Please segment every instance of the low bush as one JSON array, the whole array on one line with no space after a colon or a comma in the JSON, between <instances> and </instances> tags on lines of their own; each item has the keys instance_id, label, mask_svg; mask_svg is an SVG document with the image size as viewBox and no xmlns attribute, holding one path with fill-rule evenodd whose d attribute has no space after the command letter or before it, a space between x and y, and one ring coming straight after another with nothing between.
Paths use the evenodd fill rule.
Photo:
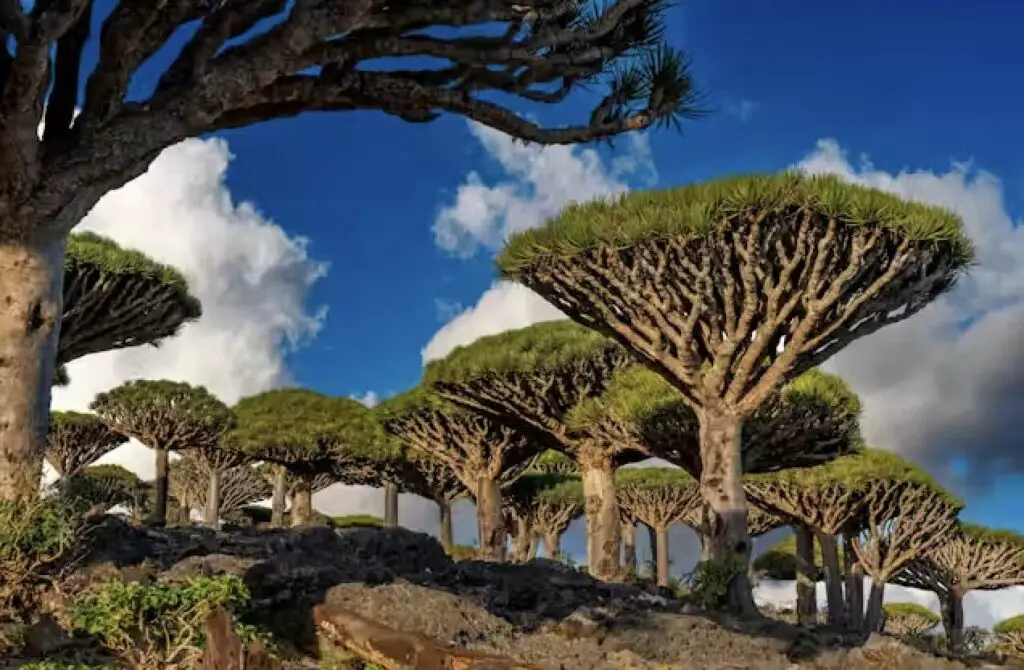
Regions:
<instances>
[{"instance_id":1,"label":"low bush","mask_svg":"<svg viewBox=\"0 0 1024 670\"><path fill-rule=\"evenodd\" d=\"M886 633L898 636L921 636L936 627L941 621L940 617L930 609L920 604L909 602L891 602L883 605L883 628Z\"/></svg>"},{"instance_id":2,"label":"low bush","mask_svg":"<svg viewBox=\"0 0 1024 670\"><path fill-rule=\"evenodd\" d=\"M701 561L695 568L684 580L684 584L693 603L702 609L711 610L723 608L726 604L729 586L737 576L747 569L737 561Z\"/></svg>"}]
</instances>

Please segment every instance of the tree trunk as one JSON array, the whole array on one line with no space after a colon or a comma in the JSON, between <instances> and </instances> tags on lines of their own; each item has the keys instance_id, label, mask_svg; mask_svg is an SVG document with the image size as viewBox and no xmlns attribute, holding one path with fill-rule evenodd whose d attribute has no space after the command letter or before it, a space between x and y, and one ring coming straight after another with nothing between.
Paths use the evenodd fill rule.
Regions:
<instances>
[{"instance_id":1,"label":"tree trunk","mask_svg":"<svg viewBox=\"0 0 1024 670\"><path fill-rule=\"evenodd\" d=\"M545 555L550 560L556 560L560 552L560 535L556 533L545 533L542 538L542 542Z\"/></svg>"},{"instance_id":2,"label":"tree trunk","mask_svg":"<svg viewBox=\"0 0 1024 670\"><path fill-rule=\"evenodd\" d=\"M845 598L847 622L850 629L860 631L863 625L864 610L863 589L863 570L857 559L856 553L853 547L852 538L847 532L844 536L844 578L846 591Z\"/></svg>"},{"instance_id":3,"label":"tree trunk","mask_svg":"<svg viewBox=\"0 0 1024 670\"><path fill-rule=\"evenodd\" d=\"M0 243L0 295L5 303L0 313L0 500L30 500L39 496L43 454L49 418L51 391L55 370L62 304L65 240L61 238L33 244Z\"/></svg>"},{"instance_id":4,"label":"tree trunk","mask_svg":"<svg viewBox=\"0 0 1024 670\"><path fill-rule=\"evenodd\" d=\"M717 416L702 411L700 418L700 447L702 466L700 490L704 503L702 510L702 530L709 560L732 564L734 571L727 593L726 604L730 611L745 616L755 616L758 612L754 601L749 573L751 545L747 524L747 504L742 479L742 459L741 446L742 418L728 414Z\"/></svg>"},{"instance_id":5,"label":"tree trunk","mask_svg":"<svg viewBox=\"0 0 1024 670\"><path fill-rule=\"evenodd\" d=\"M587 565L589 574L602 581L616 580L619 570L620 546L620 519L614 481L614 472L609 458L583 458L580 463L585 504L585 514L587 545Z\"/></svg>"},{"instance_id":6,"label":"tree trunk","mask_svg":"<svg viewBox=\"0 0 1024 670\"><path fill-rule=\"evenodd\" d=\"M287 470L282 466L276 466L277 470L275 474L273 485L273 491L271 507L271 528L277 528L284 527L284 520L286 508L287 484Z\"/></svg>"},{"instance_id":7,"label":"tree trunk","mask_svg":"<svg viewBox=\"0 0 1024 670\"><path fill-rule=\"evenodd\" d=\"M632 522L623 522L621 526L621 533L623 544L623 570L626 575L631 577L637 575L636 525Z\"/></svg>"},{"instance_id":8,"label":"tree trunk","mask_svg":"<svg viewBox=\"0 0 1024 670\"><path fill-rule=\"evenodd\" d=\"M476 502L478 529L478 539L480 547L480 555L483 560L504 561L506 554L506 533L503 522L501 491L497 481L486 475L477 477L476 496Z\"/></svg>"},{"instance_id":9,"label":"tree trunk","mask_svg":"<svg viewBox=\"0 0 1024 670\"><path fill-rule=\"evenodd\" d=\"M291 526L295 527L306 524L310 521L312 514L312 484L309 478L300 477L295 485L292 498L291 513Z\"/></svg>"},{"instance_id":10,"label":"tree trunk","mask_svg":"<svg viewBox=\"0 0 1024 670\"><path fill-rule=\"evenodd\" d=\"M530 545L533 535L529 520L524 518L517 518L516 525L512 538L512 562L521 563L529 560Z\"/></svg>"},{"instance_id":11,"label":"tree trunk","mask_svg":"<svg viewBox=\"0 0 1024 670\"><path fill-rule=\"evenodd\" d=\"M799 625L809 627L815 626L817 622L816 589L816 570L814 562L814 537L812 532L805 524L797 523L793 525L796 541L797 615Z\"/></svg>"},{"instance_id":12,"label":"tree trunk","mask_svg":"<svg viewBox=\"0 0 1024 670\"><path fill-rule=\"evenodd\" d=\"M204 524L208 527L217 530L220 510L221 484L221 472L215 468L211 468L210 473L206 504L204 512Z\"/></svg>"},{"instance_id":13,"label":"tree trunk","mask_svg":"<svg viewBox=\"0 0 1024 670\"><path fill-rule=\"evenodd\" d=\"M656 527L656 540L658 548L657 571L657 584L660 586L668 587L670 582L669 560L668 530L667 526Z\"/></svg>"},{"instance_id":14,"label":"tree trunk","mask_svg":"<svg viewBox=\"0 0 1024 670\"><path fill-rule=\"evenodd\" d=\"M398 523L398 497L399 493L397 485L392 484L385 485L385 503L384 526L390 528L397 527Z\"/></svg>"},{"instance_id":15,"label":"tree trunk","mask_svg":"<svg viewBox=\"0 0 1024 670\"><path fill-rule=\"evenodd\" d=\"M815 535L821 548L825 576L827 607L827 620L829 624L836 625L843 624L846 620L841 570L839 563L837 542L835 536L824 532L816 532Z\"/></svg>"},{"instance_id":16,"label":"tree trunk","mask_svg":"<svg viewBox=\"0 0 1024 670\"><path fill-rule=\"evenodd\" d=\"M963 649L963 635L964 623L963 598L964 594L955 589L940 597L940 603L943 627L946 634L949 652L960 654Z\"/></svg>"},{"instance_id":17,"label":"tree trunk","mask_svg":"<svg viewBox=\"0 0 1024 670\"><path fill-rule=\"evenodd\" d=\"M156 528L166 526L168 496L169 474L169 450L158 447L155 451L155 502L148 523Z\"/></svg>"},{"instance_id":18,"label":"tree trunk","mask_svg":"<svg viewBox=\"0 0 1024 670\"><path fill-rule=\"evenodd\" d=\"M531 561L536 558L538 549L539 539L536 533L532 533L531 536L527 556L527 561Z\"/></svg>"},{"instance_id":19,"label":"tree trunk","mask_svg":"<svg viewBox=\"0 0 1024 670\"><path fill-rule=\"evenodd\" d=\"M865 633L881 632L883 621L883 607L885 584L885 580L880 578L876 580L872 577L872 585L869 594L863 629Z\"/></svg>"},{"instance_id":20,"label":"tree trunk","mask_svg":"<svg viewBox=\"0 0 1024 670\"><path fill-rule=\"evenodd\" d=\"M453 536L452 507L451 503L447 501L441 501L437 503L439 508L439 540L446 552L450 553L453 546Z\"/></svg>"},{"instance_id":21,"label":"tree trunk","mask_svg":"<svg viewBox=\"0 0 1024 670\"><path fill-rule=\"evenodd\" d=\"M643 525L647 532L647 536L650 554L651 554L650 565L650 578L654 579L656 575L656 567L658 560L658 549L656 535L653 527L644 523Z\"/></svg>"}]
</instances>

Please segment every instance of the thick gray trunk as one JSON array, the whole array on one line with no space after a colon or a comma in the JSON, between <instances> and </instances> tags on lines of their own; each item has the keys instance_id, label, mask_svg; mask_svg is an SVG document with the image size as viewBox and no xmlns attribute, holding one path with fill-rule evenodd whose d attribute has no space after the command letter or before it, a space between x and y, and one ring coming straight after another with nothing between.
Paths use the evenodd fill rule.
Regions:
<instances>
[{"instance_id":1,"label":"thick gray trunk","mask_svg":"<svg viewBox=\"0 0 1024 670\"><path fill-rule=\"evenodd\" d=\"M827 610L827 620L829 624L838 625L846 622L845 604L843 592L842 575L838 555L838 545L835 536L827 533L815 532L816 537L821 548L826 587Z\"/></svg>"},{"instance_id":2,"label":"thick gray trunk","mask_svg":"<svg viewBox=\"0 0 1024 670\"><path fill-rule=\"evenodd\" d=\"M450 502L444 501L438 502L439 512L439 540L446 552L450 552L453 546L452 506Z\"/></svg>"},{"instance_id":3,"label":"thick gray trunk","mask_svg":"<svg viewBox=\"0 0 1024 670\"><path fill-rule=\"evenodd\" d=\"M0 243L0 299L4 303L0 313L0 500L27 500L39 496L45 440L48 427L52 383L54 379L62 306L63 276L66 241L61 237L29 244Z\"/></svg>"},{"instance_id":4,"label":"thick gray trunk","mask_svg":"<svg viewBox=\"0 0 1024 670\"><path fill-rule=\"evenodd\" d=\"M700 489L704 504L702 510L702 534L709 560L731 564L734 570L725 602L728 609L743 616L755 616L758 611L754 602L749 572L751 545L747 524L747 507L743 481L741 443L742 421L739 417L727 415L718 416L704 412L700 417L700 447L702 466Z\"/></svg>"},{"instance_id":5,"label":"thick gray trunk","mask_svg":"<svg viewBox=\"0 0 1024 670\"><path fill-rule=\"evenodd\" d=\"M869 633L873 633L881 632L883 621L883 607L885 583L883 579L876 582L873 578L868 600L867 609L864 620L864 632Z\"/></svg>"},{"instance_id":6,"label":"thick gray trunk","mask_svg":"<svg viewBox=\"0 0 1024 670\"><path fill-rule=\"evenodd\" d=\"M300 526L309 523L312 515L312 496L311 481L303 476L296 483L292 497L291 514L291 527Z\"/></svg>"},{"instance_id":7,"label":"thick gray trunk","mask_svg":"<svg viewBox=\"0 0 1024 670\"><path fill-rule=\"evenodd\" d=\"M478 539L480 547L480 555L483 560L504 561L506 556L506 533L503 522L501 490L497 481L487 476L479 476L477 480L476 493L476 501L478 528Z\"/></svg>"},{"instance_id":8,"label":"thick gray trunk","mask_svg":"<svg viewBox=\"0 0 1024 670\"><path fill-rule=\"evenodd\" d=\"M816 589L816 571L814 563L814 537L812 531L805 525L801 523L793 524L796 541L797 615L799 625L808 627L815 626L817 622Z\"/></svg>"},{"instance_id":9,"label":"thick gray trunk","mask_svg":"<svg viewBox=\"0 0 1024 670\"><path fill-rule=\"evenodd\" d=\"M155 502L148 523L156 527L161 527L166 524L169 483L169 453L168 449L158 448L155 450Z\"/></svg>"},{"instance_id":10,"label":"thick gray trunk","mask_svg":"<svg viewBox=\"0 0 1024 670\"><path fill-rule=\"evenodd\" d=\"M666 526L656 528L655 533L658 549L657 572L657 584L660 586L668 587L670 582L669 559L668 530Z\"/></svg>"},{"instance_id":11,"label":"thick gray trunk","mask_svg":"<svg viewBox=\"0 0 1024 670\"><path fill-rule=\"evenodd\" d=\"M204 524L208 527L217 530L220 510L221 485L221 472L215 468L211 468L209 480L206 504L204 512Z\"/></svg>"},{"instance_id":12,"label":"thick gray trunk","mask_svg":"<svg viewBox=\"0 0 1024 670\"><path fill-rule=\"evenodd\" d=\"M528 519L522 518L518 518L512 536L512 562L521 563L529 560L530 547L533 537L532 528Z\"/></svg>"},{"instance_id":13,"label":"thick gray trunk","mask_svg":"<svg viewBox=\"0 0 1024 670\"><path fill-rule=\"evenodd\" d=\"M637 572L636 525L632 522L623 522L621 528L621 532L623 548L623 559L622 564L625 575L630 576L635 576Z\"/></svg>"},{"instance_id":14,"label":"thick gray trunk","mask_svg":"<svg viewBox=\"0 0 1024 670\"><path fill-rule=\"evenodd\" d=\"M282 466L276 466L276 470L273 485L273 490L271 508L271 527L276 528L282 528L285 524L285 514L287 503L287 470Z\"/></svg>"},{"instance_id":15,"label":"thick gray trunk","mask_svg":"<svg viewBox=\"0 0 1024 670\"><path fill-rule=\"evenodd\" d=\"M581 463L585 509L587 544L587 560L588 572L597 579L608 581L616 580L619 570L620 540L620 518L614 481L614 474L609 462L606 467L589 467Z\"/></svg>"},{"instance_id":16,"label":"thick gray trunk","mask_svg":"<svg viewBox=\"0 0 1024 670\"><path fill-rule=\"evenodd\" d=\"M650 566L650 572L649 577L653 580L656 576L656 567L658 560L658 550L656 534L652 526L642 523L642 524L647 532L647 536L650 555L651 553Z\"/></svg>"},{"instance_id":17,"label":"thick gray trunk","mask_svg":"<svg viewBox=\"0 0 1024 670\"><path fill-rule=\"evenodd\" d=\"M530 538L526 561L530 561L536 558L538 550L539 540L538 536L534 532Z\"/></svg>"},{"instance_id":18,"label":"thick gray trunk","mask_svg":"<svg viewBox=\"0 0 1024 670\"><path fill-rule=\"evenodd\" d=\"M844 557L843 555L846 611L848 627L852 630L861 630L863 625L864 609L863 586L863 570L857 559L856 553L854 549L851 535L848 533L843 536Z\"/></svg>"},{"instance_id":19,"label":"thick gray trunk","mask_svg":"<svg viewBox=\"0 0 1024 670\"><path fill-rule=\"evenodd\" d=\"M397 527L398 523L398 497L399 493L397 485L391 484L385 485L385 504L384 527Z\"/></svg>"},{"instance_id":20,"label":"thick gray trunk","mask_svg":"<svg viewBox=\"0 0 1024 670\"><path fill-rule=\"evenodd\" d=\"M948 647L951 652L959 654L963 651L963 633L964 627L963 594L954 590L940 597L940 603L943 627L946 634Z\"/></svg>"},{"instance_id":21,"label":"thick gray trunk","mask_svg":"<svg viewBox=\"0 0 1024 670\"><path fill-rule=\"evenodd\" d=\"M547 533L543 535L542 542L544 552L547 558L553 560L558 558L560 551L560 536L556 533Z\"/></svg>"}]
</instances>

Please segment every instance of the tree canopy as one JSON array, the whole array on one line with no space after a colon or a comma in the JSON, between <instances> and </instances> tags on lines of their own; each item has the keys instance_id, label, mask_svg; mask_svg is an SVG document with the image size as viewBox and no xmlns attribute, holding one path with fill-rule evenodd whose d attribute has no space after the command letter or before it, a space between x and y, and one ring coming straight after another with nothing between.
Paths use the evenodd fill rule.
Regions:
<instances>
[{"instance_id":1,"label":"tree canopy","mask_svg":"<svg viewBox=\"0 0 1024 670\"><path fill-rule=\"evenodd\" d=\"M692 515L702 504L696 481L683 470L674 468L629 468L616 471L616 484L619 506L626 516L657 529L664 529L682 521L688 515Z\"/></svg>"},{"instance_id":2,"label":"tree canopy","mask_svg":"<svg viewBox=\"0 0 1024 670\"><path fill-rule=\"evenodd\" d=\"M75 475L98 459L126 442L128 437L110 428L101 418L94 414L66 411L55 411L50 413L50 420L45 454L45 458L61 478Z\"/></svg>"},{"instance_id":3,"label":"tree canopy","mask_svg":"<svg viewBox=\"0 0 1024 670\"><path fill-rule=\"evenodd\" d=\"M137 506L146 494L146 487L136 474L117 464L104 464L84 468L68 478L64 488L64 494L84 501L90 505L99 505L111 507L122 505L129 507Z\"/></svg>"},{"instance_id":4,"label":"tree canopy","mask_svg":"<svg viewBox=\"0 0 1024 670\"><path fill-rule=\"evenodd\" d=\"M795 535L789 535L774 544L763 552L753 561L753 569L768 579L777 580L797 580L796 558L797 546ZM820 545L815 542L814 546L813 561L816 575L814 581L820 581L824 578L823 565L823 559ZM840 553L840 559L842 559L841 548Z\"/></svg>"},{"instance_id":5,"label":"tree canopy","mask_svg":"<svg viewBox=\"0 0 1024 670\"><path fill-rule=\"evenodd\" d=\"M272 493L271 483L267 479L258 469L249 465L239 465L220 469L219 488L220 499L217 508L220 516L227 517L245 507L269 498ZM191 509L206 510L208 506L209 486L211 465L191 452L171 463L170 474L170 492L177 500Z\"/></svg>"},{"instance_id":6,"label":"tree canopy","mask_svg":"<svg viewBox=\"0 0 1024 670\"><path fill-rule=\"evenodd\" d=\"M58 348L58 364L63 364L92 353L147 344L156 344L159 340L175 335L184 324L198 319L202 313L201 303L190 292L186 280L176 269L156 262L140 252L124 249L111 240L91 232L71 235L68 242L63 288L63 311Z\"/></svg>"},{"instance_id":7,"label":"tree canopy","mask_svg":"<svg viewBox=\"0 0 1024 670\"><path fill-rule=\"evenodd\" d=\"M888 633L894 635L905 635L912 636L921 635L932 629L940 623L940 617L926 606L911 602L892 602L883 604L884 630Z\"/></svg>"},{"instance_id":8,"label":"tree canopy","mask_svg":"<svg viewBox=\"0 0 1024 670\"><path fill-rule=\"evenodd\" d=\"M531 470L535 472L568 475L578 475L579 472L577 464L563 453L555 450L545 450L536 457L531 465Z\"/></svg>"}]
</instances>

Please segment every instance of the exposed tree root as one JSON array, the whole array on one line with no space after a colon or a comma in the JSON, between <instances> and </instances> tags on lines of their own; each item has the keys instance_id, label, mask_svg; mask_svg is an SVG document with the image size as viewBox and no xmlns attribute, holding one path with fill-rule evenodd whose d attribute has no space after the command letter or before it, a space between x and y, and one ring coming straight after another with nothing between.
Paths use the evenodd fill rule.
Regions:
<instances>
[{"instance_id":1,"label":"exposed tree root","mask_svg":"<svg viewBox=\"0 0 1024 670\"><path fill-rule=\"evenodd\" d=\"M314 608L314 620L318 628L330 642L344 647L369 662L377 665L386 670L539 670L505 657L487 655L446 646L419 634L399 631L383 626L337 606L322 604Z\"/></svg>"},{"instance_id":2,"label":"exposed tree root","mask_svg":"<svg viewBox=\"0 0 1024 670\"><path fill-rule=\"evenodd\" d=\"M282 665L267 655L258 641L254 642L248 650L244 648L240 639L233 628L231 616L223 610L216 610L207 620L205 625L206 637L206 646L203 657L202 670L281 670Z\"/></svg>"}]
</instances>

